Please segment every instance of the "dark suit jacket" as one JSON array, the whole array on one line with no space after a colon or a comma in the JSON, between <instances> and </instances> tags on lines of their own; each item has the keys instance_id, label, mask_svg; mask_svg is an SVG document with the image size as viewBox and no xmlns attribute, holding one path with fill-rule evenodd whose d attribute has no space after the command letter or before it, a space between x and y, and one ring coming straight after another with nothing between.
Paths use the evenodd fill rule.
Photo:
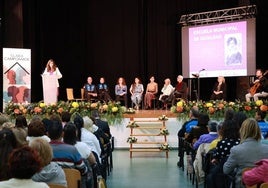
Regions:
<instances>
[{"instance_id":1,"label":"dark suit jacket","mask_svg":"<svg viewBox=\"0 0 268 188\"><path fill-rule=\"evenodd\" d=\"M103 120L97 118L96 120L95 118L95 123L109 138L110 140L112 136L111 134L109 125L107 121L103 121Z\"/></svg>"}]
</instances>

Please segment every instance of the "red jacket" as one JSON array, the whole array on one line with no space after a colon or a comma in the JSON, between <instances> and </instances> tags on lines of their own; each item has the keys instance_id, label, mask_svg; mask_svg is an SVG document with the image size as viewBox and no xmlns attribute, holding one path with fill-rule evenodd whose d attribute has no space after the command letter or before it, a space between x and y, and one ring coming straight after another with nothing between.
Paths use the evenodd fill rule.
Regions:
<instances>
[{"instance_id":1,"label":"red jacket","mask_svg":"<svg viewBox=\"0 0 268 188\"><path fill-rule=\"evenodd\" d=\"M260 184L266 182L268 182L268 175L267 171L268 167L268 159L263 159L255 163L257 166L251 169L244 172L242 176L242 180L245 185L251 186L255 184Z\"/></svg>"}]
</instances>

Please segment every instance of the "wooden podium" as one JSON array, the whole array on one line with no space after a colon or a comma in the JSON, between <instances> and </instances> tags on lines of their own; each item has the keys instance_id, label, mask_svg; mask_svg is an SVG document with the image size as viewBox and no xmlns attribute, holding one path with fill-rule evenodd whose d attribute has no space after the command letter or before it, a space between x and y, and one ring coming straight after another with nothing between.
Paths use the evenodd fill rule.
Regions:
<instances>
[{"instance_id":1,"label":"wooden podium","mask_svg":"<svg viewBox=\"0 0 268 188\"><path fill-rule=\"evenodd\" d=\"M57 84L58 79L57 75L44 75L43 73L42 77L43 91L44 103L47 104L55 104L57 101L57 95L58 91Z\"/></svg>"}]
</instances>

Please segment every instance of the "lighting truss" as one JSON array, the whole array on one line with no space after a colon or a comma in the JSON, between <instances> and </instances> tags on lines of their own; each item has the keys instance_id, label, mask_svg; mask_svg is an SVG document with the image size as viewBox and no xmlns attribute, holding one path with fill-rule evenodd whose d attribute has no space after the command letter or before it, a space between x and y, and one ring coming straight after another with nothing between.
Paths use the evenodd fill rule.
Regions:
<instances>
[{"instance_id":1,"label":"lighting truss","mask_svg":"<svg viewBox=\"0 0 268 188\"><path fill-rule=\"evenodd\" d=\"M225 22L238 20L252 18L256 17L257 13L257 9L256 5L251 5L247 6L239 7L235 8L225 9L199 13L182 15L178 24L181 24L182 26L199 25L220 22Z\"/></svg>"}]
</instances>

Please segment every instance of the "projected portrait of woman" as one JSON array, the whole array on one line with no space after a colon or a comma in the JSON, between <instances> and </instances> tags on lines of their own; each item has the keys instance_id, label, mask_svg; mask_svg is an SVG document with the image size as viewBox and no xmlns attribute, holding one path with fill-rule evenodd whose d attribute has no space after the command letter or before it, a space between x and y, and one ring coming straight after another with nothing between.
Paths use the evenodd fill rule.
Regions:
<instances>
[{"instance_id":1,"label":"projected portrait of woman","mask_svg":"<svg viewBox=\"0 0 268 188\"><path fill-rule=\"evenodd\" d=\"M240 65L242 62L242 56L240 51L242 50L240 48L239 50L238 42L237 38L233 36L231 36L226 40L225 57L226 58L225 63L227 65Z\"/></svg>"}]
</instances>

